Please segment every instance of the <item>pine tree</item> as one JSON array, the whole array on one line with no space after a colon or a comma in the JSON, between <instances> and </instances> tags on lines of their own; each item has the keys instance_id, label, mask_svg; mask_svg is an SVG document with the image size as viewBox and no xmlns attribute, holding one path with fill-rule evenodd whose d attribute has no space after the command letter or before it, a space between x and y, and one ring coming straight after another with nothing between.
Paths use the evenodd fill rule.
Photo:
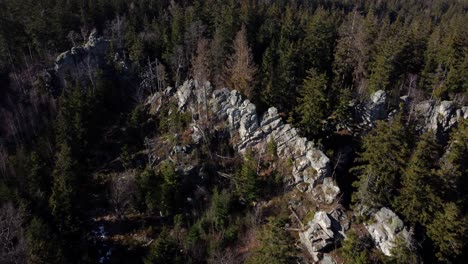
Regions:
<instances>
[{"instance_id":1,"label":"pine tree","mask_svg":"<svg viewBox=\"0 0 468 264\"><path fill-rule=\"evenodd\" d=\"M440 157L440 147L436 142L436 138L431 130L422 135L402 177L401 188L396 202L400 212L404 215L407 220L413 223L419 223L425 225L431 221L435 212L439 210L442 203L439 195L441 184L441 179L436 172L438 160Z\"/></svg>"},{"instance_id":2,"label":"pine tree","mask_svg":"<svg viewBox=\"0 0 468 264\"><path fill-rule=\"evenodd\" d=\"M314 69L308 70L308 75L299 93L298 104L295 110L296 113L299 118L299 124L306 134L316 137L321 134L324 120L327 116L328 111L327 88L327 78L325 74L320 74Z\"/></svg>"}]
</instances>

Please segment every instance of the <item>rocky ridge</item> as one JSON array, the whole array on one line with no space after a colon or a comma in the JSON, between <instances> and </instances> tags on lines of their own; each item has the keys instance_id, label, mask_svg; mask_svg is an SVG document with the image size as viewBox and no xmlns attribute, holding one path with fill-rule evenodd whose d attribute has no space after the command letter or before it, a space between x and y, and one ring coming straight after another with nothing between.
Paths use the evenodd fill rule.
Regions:
<instances>
[{"instance_id":1,"label":"rocky ridge","mask_svg":"<svg viewBox=\"0 0 468 264\"><path fill-rule=\"evenodd\" d=\"M289 159L293 165L291 182L302 191L309 193L320 204L331 204L335 203L340 192L339 188L331 177L330 159L310 141L300 135L296 129L282 120L276 108L272 107L260 116L256 110L256 106L247 99L244 99L238 91L225 88L219 89L213 89L209 82L202 84L193 80L189 80L176 89L168 88L163 92L153 95L146 104L159 108L162 96L174 97L180 110L185 110L198 114L198 118L209 109L213 113L216 120L226 124L232 138L236 138L235 147L238 152L243 153L248 149L264 150L267 143L272 141L276 144L278 156L283 159ZM315 262L323 262L330 255L325 254L339 241L346 238L345 231L350 228L350 222L345 209L337 202L333 208L327 212L322 210L315 213L314 218L305 225L299 233L300 242L303 246L312 256ZM468 118L468 107L457 108L454 102L444 101L438 104L432 101L424 101L414 106L415 114L420 123L420 130L432 130L439 136L445 136L451 128L457 125L458 118ZM411 240L411 234L397 215L388 208L383 208L370 214L371 222L365 225L377 248L382 251L385 255L390 256L397 237L401 237L406 241ZM362 103L357 109L359 126L364 131L375 126L376 121L390 118L395 111L389 113L387 106L387 95L385 91L380 90L370 96L370 101ZM195 122L192 126L192 138L195 144L201 142L204 136L203 131Z\"/></svg>"},{"instance_id":2,"label":"rocky ridge","mask_svg":"<svg viewBox=\"0 0 468 264\"><path fill-rule=\"evenodd\" d=\"M268 142L272 141L276 144L278 157L284 159L289 159L293 165L291 182L301 190L308 193L320 204L331 204L337 201L340 190L331 177L330 159L310 141L300 136L296 129L282 120L276 108L271 107L263 115L259 116L256 110L256 106L247 99L244 99L238 91L225 88L219 89L213 89L209 83L201 84L193 80L188 80L177 89L168 88L162 93L167 96L171 96L177 100L178 110L185 110L201 115L206 107L210 108L216 120L226 124L232 138L236 138L235 149L241 153L245 153L247 149L255 149L260 152L264 150ZM338 204L330 212L320 211L315 215L314 219L305 226L299 234L302 244L317 261L322 258L324 252L330 249L331 245L344 237L344 231L348 229L350 222L343 207ZM192 138L195 143L201 141L203 137L203 131L195 122L192 126ZM146 103L150 105L160 105L160 96L153 96Z\"/></svg>"},{"instance_id":3,"label":"rocky ridge","mask_svg":"<svg viewBox=\"0 0 468 264\"><path fill-rule=\"evenodd\" d=\"M256 111L256 106L247 99L244 99L238 91L225 88L214 90L208 82L202 85L191 79L178 88L174 95L177 99L179 109L189 109L193 112L207 104L218 120L226 122L232 137L238 133L239 139L235 147L240 153L244 153L248 148L262 150L270 140L274 141L277 147L278 157L285 159L290 159L293 165L292 175L294 184L306 183L307 187L302 190L310 192L317 201L321 203L332 204L341 191L331 178L330 159L310 141L303 137L299 136L298 131L289 124L283 122L276 108L271 107L260 118ZM197 130L195 126L193 130Z\"/></svg>"}]
</instances>

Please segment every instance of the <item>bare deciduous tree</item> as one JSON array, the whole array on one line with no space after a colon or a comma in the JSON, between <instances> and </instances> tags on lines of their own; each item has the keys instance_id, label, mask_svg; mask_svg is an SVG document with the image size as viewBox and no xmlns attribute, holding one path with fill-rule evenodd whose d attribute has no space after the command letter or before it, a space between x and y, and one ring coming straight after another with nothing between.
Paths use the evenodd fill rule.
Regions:
<instances>
[{"instance_id":1,"label":"bare deciduous tree","mask_svg":"<svg viewBox=\"0 0 468 264\"><path fill-rule=\"evenodd\" d=\"M117 16L111 23L110 27L113 39L116 45L117 50L118 49L122 48L123 44L123 36L125 25L125 18L120 17L122 16Z\"/></svg>"},{"instance_id":2,"label":"bare deciduous tree","mask_svg":"<svg viewBox=\"0 0 468 264\"><path fill-rule=\"evenodd\" d=\"M77 40L79 40L80 36L78 33L72 30L72 31L69 32L67 36L67 39L71 42L73 46L77 46Z\"/></svg>"},{"instance_id":3,"label":"bare deciduous tree","mask_svg":"<svg viewBox=\"0 0 468 264\"><path fill-rule=\"evenodd\" d=\"M184 44L186 52L186 60L188 61L192 61L196 53L198 41L203 35L206 30L206 26L200 21L198 20L193 22L187 27L187 28L184 34Z\"/></svg>"},{"instance_id":4,"label":"bare deciduous tree","mask_svg":"<svg viewBox=\"0 0 468 264\"><path fill-rule=\"evenodd\" d=\"M172 55L170 61L173 72L175 72L175 87L178 87L183 76L182 76L184 71L187 67L187 63L186 57L184 54L184 50L183 46L179 45L175 50L175 51Z\"/></svg>"},{"instance_id":5,"label":"bare deciduous tree","mask_svg":"<svg viewBox=\"0 0 468 264\"><path fill-rule=\"evenodd\" d=\"M193 78L197 81L198 85L202 86L203 95L199 98L203 98L203 102L198 102L198 113L200 119L203 110L206 122L209 120L208 112L207 99L207 93L206 89L211 76L211 70L209 58L209 54L210 42L206 39L203 38L198 41L197 48L196 56L194 58L192 62L192 74Z\"/></svg>"},{"instance_id":6,"label":"bare deciduous tree","mask_svg":"<svg viewBox=\"0 0 468 264\"><path fill-rule=\"evenodd\" d=\"M133 195L136 190L135 175L131 171L127 171L121 174L117 174L113 175L110 184L110 202L113 207L115 212L119 218L131 207L133 200Z\"/></svg>"},{"instance_id":7,"label":"bare deciduous tree","mask_svg":"<svg viewBox=\"0 0 468 264\"><path fill-rule=\"evenodd\" d=\"M228 86L239 91L250 99L252 98L253 92L253 85L254 77L257 71L256 65L254 65L252 53L250 48L248 44L245 25L243 25L240 31L236 35L233 44L234 53L228 58L225 69L225 81Z\"/></svg>"},{"instance_id":8,"label":"bare deciduous tree","mask_svg":"<svg viewBox=\"0 0 468 264\"><path fill-rule=\"evenodd\" d=\"M210 79L211 71L209 60L209 53L210 43L207 39L203 38L198 41L196 55L192 61L192 76L198 81L202 83L206 82Z\"/></svg>"},{"instance_id":9,"label":"bare deciduous tree","mask_svg":"<svg viewBox=\"0 0 468 264\"><path fill-rule=\"evenodd\" d=\"M22 224L22 216L20 212L10 203L6 203L1 207L0 212L0 263L25 263L26 244L24 238Z\"/></svg>"}]
</instances>

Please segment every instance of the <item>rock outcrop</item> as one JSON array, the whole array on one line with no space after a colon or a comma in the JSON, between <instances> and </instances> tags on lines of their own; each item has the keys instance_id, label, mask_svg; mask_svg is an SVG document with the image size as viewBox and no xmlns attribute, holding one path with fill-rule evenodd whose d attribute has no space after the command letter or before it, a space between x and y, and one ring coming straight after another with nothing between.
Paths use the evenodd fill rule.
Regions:
<instances>
[{"instance_id":1,"label":"rock outcrop","mask_svg":"<svg viewBox=\"0 0 468 264\"><path fill-rule=\"evenodd\" d=\"M345 213L343 208L339 207L331 212L329 214L323 211L319 211L315 213L313 220L310 220L305 231L299 233L301 243L306 247L307 251L311 254L315 261L319 261L322 257L322 254L331 248L335 242L344 237L344 233L349 227L349 221Z\"/></svg>"},{"instance_id":2,"label":"rock outcrop","mask_svg":"<svg viewBox=\"0 0 468 264\"><path fill-rule=\"evenodd\" d=\"M339 193L339 189L330 178L330 160L324 153L315 147L313 143L304 138L299 136L298 131L289 124L285 124L280 117L276 108L271 107L260 119L256 112L256 107L247 99L244 100L238 91L234 90L230 91L226 88L213 91L213 97L211 103L213 111L217 117L228 122L232 134L238 133L240 138L236 146L237 150L242 153L249 148L261 148L268 142L272 140L277 146L278 157L286 159L290 159L293 165L292 175L296 184L304 182L308 185L307 191L314 191L314 195L319 201L329 203L333 202Z\"/></svg>"},{"instance_id":3,"label":"rock outcrop","mask_svg":"<svg viewBox=\"0 0 468 264\"><path fill-rule=\"evenodd\" d=\"M195 113L200 112L200 108L209 107L211 113L210 119L226 124L237 151L243 154L248 149L264 150L266 145L271 141L275 142L278 158L291 161L292 167L292 177L291 182L301 190L310 193L312 198L322 204L330 204L336 201L340 190L331 177L330 159L310 141L300 135L296 129L282 120L276 108L270 107L261 117L256 110L256 106L247 99L244 99L238 91L224 88L214 90L209 83L201 84L190 79L174 91L165 95L175 99L180 111L186 110ZM300 233L302 243L317 261L321 259L322 253L327 250L336 241L344 237L344 231L349 228L349 220L342 206L338 205L328 213L321 211L316 213L314 220L308 223L307 229ZM194 142L200 142L203 137L203 131L195 123L192 126L192 138ZM153 96L146 102L152 108L158 108L160 103L159 96ZM204 117L195 115L195 119Z\"/></svg>"},{"instance_id":4,"label":"rock outcrop","mask_svg":"<svg viewBox=\"0 0 468 264\"><path fill-rule=\"evenodd\" d=\"M356 122L360 128L365 130L373 127L376 121L385 119L388 117L387 104L387 96L386 92L382 90L378 90L370 96L369 100L359 104L356 107L356 114L355 118L357 122Z\"/></svg>"},{"instance_id":5,"label":"rock outcrop","mask_svg":"<svg viewBox=\"0 0 468 264\"><path fill-rule=\"evenodd\" d=\"M57 74L63 73L70 70L77 65L83 62L88 64L91 63L96 63L100 64L106 52L109 45L109 41L101 37L99 37L97 31L93 30L89 37L87 42L83 46L79 46L73 47L68 51L62 53L56 58L55 65L55 70Z\"/></svg>"},{"instance_id":6,"label":"rock outcrop","mask_svg":"<svg viewBox=\"0 0 468 264\"><path fill-rule=\"evenodd\" d=\"M397 237L400 236L407 241L409 238L410 234L404 226L402 221L394 212L387 208L383 207L377 212L373 215L372 224L366 224L365 226L375 243L378 248L387 256L391 256L391 251L395 246L394 242Z\"/></svg>"},{"instance_id":7,"label":"rock outcrop","mask_svg":"<svg viewBox=\"0 0 468 264\"><path fill-rule=\"evenodd\" d=\"M190 79L178 88L174 96L177 102L179 110L189 110L195 113L207 105L214 114L214 118L227 124L232 137L238 137L235 147L240 153L244 153L249 148L262 150L268 142L273 141L277 147L277 153L280 158L289 159L293 165L292 172L294 184L305 183L307 187L302 190L311 192L313 197L320 202L329 204L333 202L341 191L330 177L330 160L323 152L316 148L314 144L303 137L300 137L298 131L289 124L284 123L278 113L277 109L273 107L269 108L260 118L256 111L256 106L247 99L244 99L238 91L225 88L213 90L209 82L202 84ZM194 138L198 143L201 138L199 130L194 127Z\"/></svg>"},{"instance_id":8,"label":"rock outcrop","mask_svg":"<svg viewBox=\"0 0 468 264\"><path fill-rule=\"evenodd\" d=\"M386 108L387 99L387 95L385 91L381 90L379 90L374 93L371 96L366 108L367 109L365 119L369 122L373 122L387 118L388 114Z\"/></svg>"},{"instance_id":9,"label":"rock outcrop","mask_svg":"<svg viewBox=\"0 0 468 264\"><path fill-rule=\"evenodd\" d=\"M458 107L455 102L451 101L443 101L437 104L434 100L428 100L422 102L415 105L414 110L417 119L417 129L424 131L432 130L436 135L439 140L447 140L449 132L457 123L460 118L468 119L468 106Z\"/></svg>"}]
</instances>

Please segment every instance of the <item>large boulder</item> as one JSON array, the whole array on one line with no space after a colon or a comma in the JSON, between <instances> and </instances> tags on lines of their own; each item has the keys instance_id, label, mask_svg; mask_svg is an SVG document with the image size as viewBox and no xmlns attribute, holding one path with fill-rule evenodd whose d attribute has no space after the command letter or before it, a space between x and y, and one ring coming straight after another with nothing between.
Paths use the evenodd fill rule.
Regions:
<instances>
[{"instance_id":1,"label":"large boulder","mask_svg":"<svg viewBox=\"0 0 468 264\"><path fill-rule=\"evenodd\" d=\"M365 225L366 228L374 241L376 246L387 256L391 256L391 251L395 245L395 241L398 236L401 236L403 239L408 240L410 235L404 225L402 221L394 212L387 208L383 207L373 215L373 219L371 219L371 223Z\"/></svg>"},{"instance_id":2,"label":"large boulder","mask_svg":"<svg viewBox=\"0 0 468 264\"><path fill-rule=\"evenodd\" d=\"M329 214L324 211L319 211L315 213L313 220L309 221L304 231L299 233L301 243L313 257L315 261L319 261L323 253L329 251L336 241L344 237L344 231L349 228L349 221L342 207L340 206L332 210Z\"/></svg>"},{"instance_id":3,"label":"large boulder","mask_svg":"<svg viewBox=\"0 0 468 264\"><path fill-rule=\"evenodd\" d=\"M368 121L373 122L387 118L386 104L387 100L387 96L386 92L382 90L377 91L371 95L370 99L371 99L367 106Z\"/></svg>"},{"instance_id":4,"label":"large boulder","mask_svg":"<svg viewBox=\"0 0 468 264\"><path fill-rule=\"evenodd\" d=\"M303 232L299 233L301 242L312 256L316 262L319 260L319 255L329 248L333 243L335 238L334 233L332 230L331 220L327 213L323 211L320 211L314 214L314 219L308 223L308 228Z\"/></svg>"},{"instance_id":5,"label":"large boulder","mask_svg":"<svg viewBox=\"0 0 468 264\"><path fill-rule=\"evenodd\" d=\"M468 117L468 106L458 107L456 103L452 101L444 101L437 103L432 100L426 100L415 105L414 110L417 120L417 129L424 131L433 131L436 135L439 140L443 141L447 139L449 134L450 130L457 125L458 121L462 118L467 119Z\"/></svg>"},{"instance_id":6,"label":"large boulder","mask_svg":"<svg viewBox=\"0 0 468 264\"><path fill-rule=\"evenodd\" d=\"M178 105L179 110L183 109L187 104L190 98L191 98L193 87L194 85L192 80L188 80L184 82L182 86L180 86L176 93Z\"/></svg>"},{"instance_id":7,"label":"large boulder","mask_svg":"<svg viewBox=\"0 0 468 264\"><path fill-rule=\"evenodd\" d=\"M387 119L388 115L386 107L387 100L387 96L386 92L382 90L378 90L370 96L368 100L355 106L356 111L356 115L355 117L357 122L362 128L367 129L374 126L374 123L378 120Z\"/></svg>"}]
</instances>

